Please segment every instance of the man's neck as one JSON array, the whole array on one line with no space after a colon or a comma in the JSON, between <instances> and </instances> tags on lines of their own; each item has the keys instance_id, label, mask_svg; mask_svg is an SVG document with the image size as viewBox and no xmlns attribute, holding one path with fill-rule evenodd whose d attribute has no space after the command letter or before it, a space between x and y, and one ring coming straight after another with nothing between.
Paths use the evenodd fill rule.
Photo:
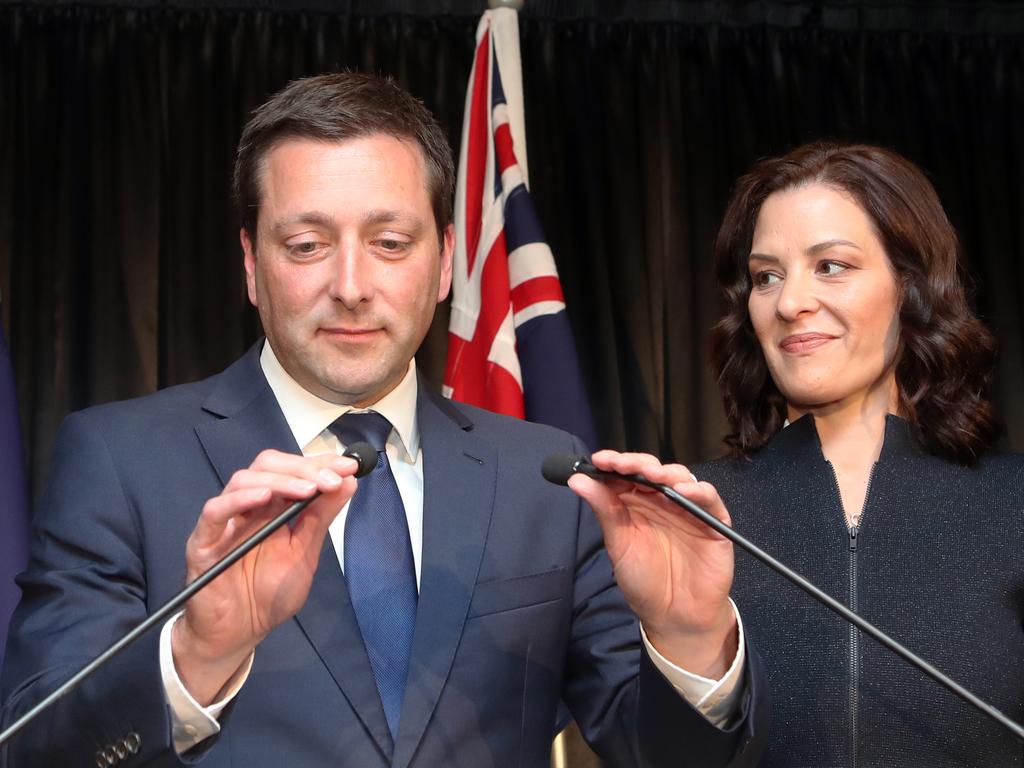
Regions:
<instances>
[{"instance_id":1,"label":"man's neck","mask_svg":"<svg viewBox=\"0 0 1024 768\"><path fill-rule=\"evenodd\" d=\"M260 358L261 367L299 447L304 447L338 417L349 410L362 410L350 405L344 405L327 401L304 388L284 369L269 343L265 341ZM370 405L373 410L388 418L395 428L403 444L412 456L418 449L418 430L416 422L416 404L418 389L415 361L411 360L405 375L393 389Z\"/></svg>"}]
</instances>

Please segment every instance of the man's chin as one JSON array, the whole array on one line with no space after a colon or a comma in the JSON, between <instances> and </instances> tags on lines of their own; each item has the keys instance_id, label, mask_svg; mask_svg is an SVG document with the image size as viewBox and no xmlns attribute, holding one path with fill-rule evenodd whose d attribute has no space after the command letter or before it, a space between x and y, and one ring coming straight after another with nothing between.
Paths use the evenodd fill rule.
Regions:
<instances>
[{"instance_id":1,"label":"man's chin","mask_svg":"<svg viewBox=\"0 0 1024 768\"><path fill-rule=\"evenodd\" d=\"M396 387L401 378L371 377L354 379L350 377L327 376L319 378L319 396L331 402L358 407L365 407L378 401Z\"/></svg>"}]
</instances>

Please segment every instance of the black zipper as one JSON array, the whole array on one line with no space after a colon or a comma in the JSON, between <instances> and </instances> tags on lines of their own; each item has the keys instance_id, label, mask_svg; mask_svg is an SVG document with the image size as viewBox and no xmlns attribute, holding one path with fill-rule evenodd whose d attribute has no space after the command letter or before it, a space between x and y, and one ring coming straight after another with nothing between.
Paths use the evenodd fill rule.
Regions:
<instances>
[{"instance_id":1,"label":"black zipper","mask_svg":"<svg viewBox=\"0 0 1024 768\"><path fill-rule=\"evenodd\" d=\"M858 685L859 681L859 639L858 630L853 625L849 625L849 716L851 768L857 768L857 736L859 693ZM849 528L849 609L857 613L857 537L859 530L859 524Z\"/></svg>"},{"instance_id":2,"label":"black zipper","mask_svg":"<svg viewBox=\"0 0 1024 768\"><path fill-rule=\"evenodd\" d=\"M864 519L877 462L873 464L869 474L860 516L856 525L848 526L837 477L832 462L827 462L832 473L844 526L848 532L849 570L849 609L854 612L858 612L858 598L857 561L858 535ZM850 625L848 629L849 635L849 720L850 764L851 768L857 768L858 761L857 746L859 698L859 634L856 626Z\"/></svg>"}]
</instances>

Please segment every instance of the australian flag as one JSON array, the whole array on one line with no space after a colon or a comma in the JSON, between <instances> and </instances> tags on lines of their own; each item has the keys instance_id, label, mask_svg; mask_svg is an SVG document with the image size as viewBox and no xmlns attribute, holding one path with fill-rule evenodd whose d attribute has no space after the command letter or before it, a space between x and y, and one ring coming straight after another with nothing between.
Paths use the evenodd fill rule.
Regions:
<instances>
[{"instance_id":1,"label":"australian flag","mask_svg":"<svg viewBox=\"0 0 1024 768\"><path fill-rule=\"evenodd\" d=\"M456 245L454 263L453 290L444 391L451 398L502 413L556 426L580 436L592 449L596 444L593 422L566 312L565 302L552 253L545 240L528 187L517 14L511 8L485 11L478 28L476 53L467 93L455 207Z\"/></svg>"},{"instance_id":2,"label":"australian flag","mask_svg":"<svg viewBox=\"0 0 1024 768\"><path fill-rule=\"evenodd\" d=\"M0 664L2 664L9 620L20 597L20 591L14 581L15 576L23 570L27 561L29 517L29 506L14 380L9 351L0 326Z\"/></svg>"}]
</instances>

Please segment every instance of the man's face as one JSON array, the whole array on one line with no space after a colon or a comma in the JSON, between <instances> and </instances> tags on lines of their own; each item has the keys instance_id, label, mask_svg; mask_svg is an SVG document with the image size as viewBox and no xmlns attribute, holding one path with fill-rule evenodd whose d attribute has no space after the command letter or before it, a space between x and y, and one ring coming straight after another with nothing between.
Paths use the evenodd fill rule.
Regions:
<instances>
[{"instance_id":1,"label":"man's face","mask_svg":"<svg viewBox=\"0 0 1024 768\"><path fill-rule=\"evenodd\" d=\"M241 234L249 299L258 309L269 344L287 372L307 390L331 402L364 406L374 403L398 385L428 329L437 303L446 297L451 283L453 228L449 224L439 245L422 155L414 145L383 134L339 142L323 142L300 139L284 141L266 155L262 176L262 197L256 243L243 228Z\"/></svg>"}]
</instances>

